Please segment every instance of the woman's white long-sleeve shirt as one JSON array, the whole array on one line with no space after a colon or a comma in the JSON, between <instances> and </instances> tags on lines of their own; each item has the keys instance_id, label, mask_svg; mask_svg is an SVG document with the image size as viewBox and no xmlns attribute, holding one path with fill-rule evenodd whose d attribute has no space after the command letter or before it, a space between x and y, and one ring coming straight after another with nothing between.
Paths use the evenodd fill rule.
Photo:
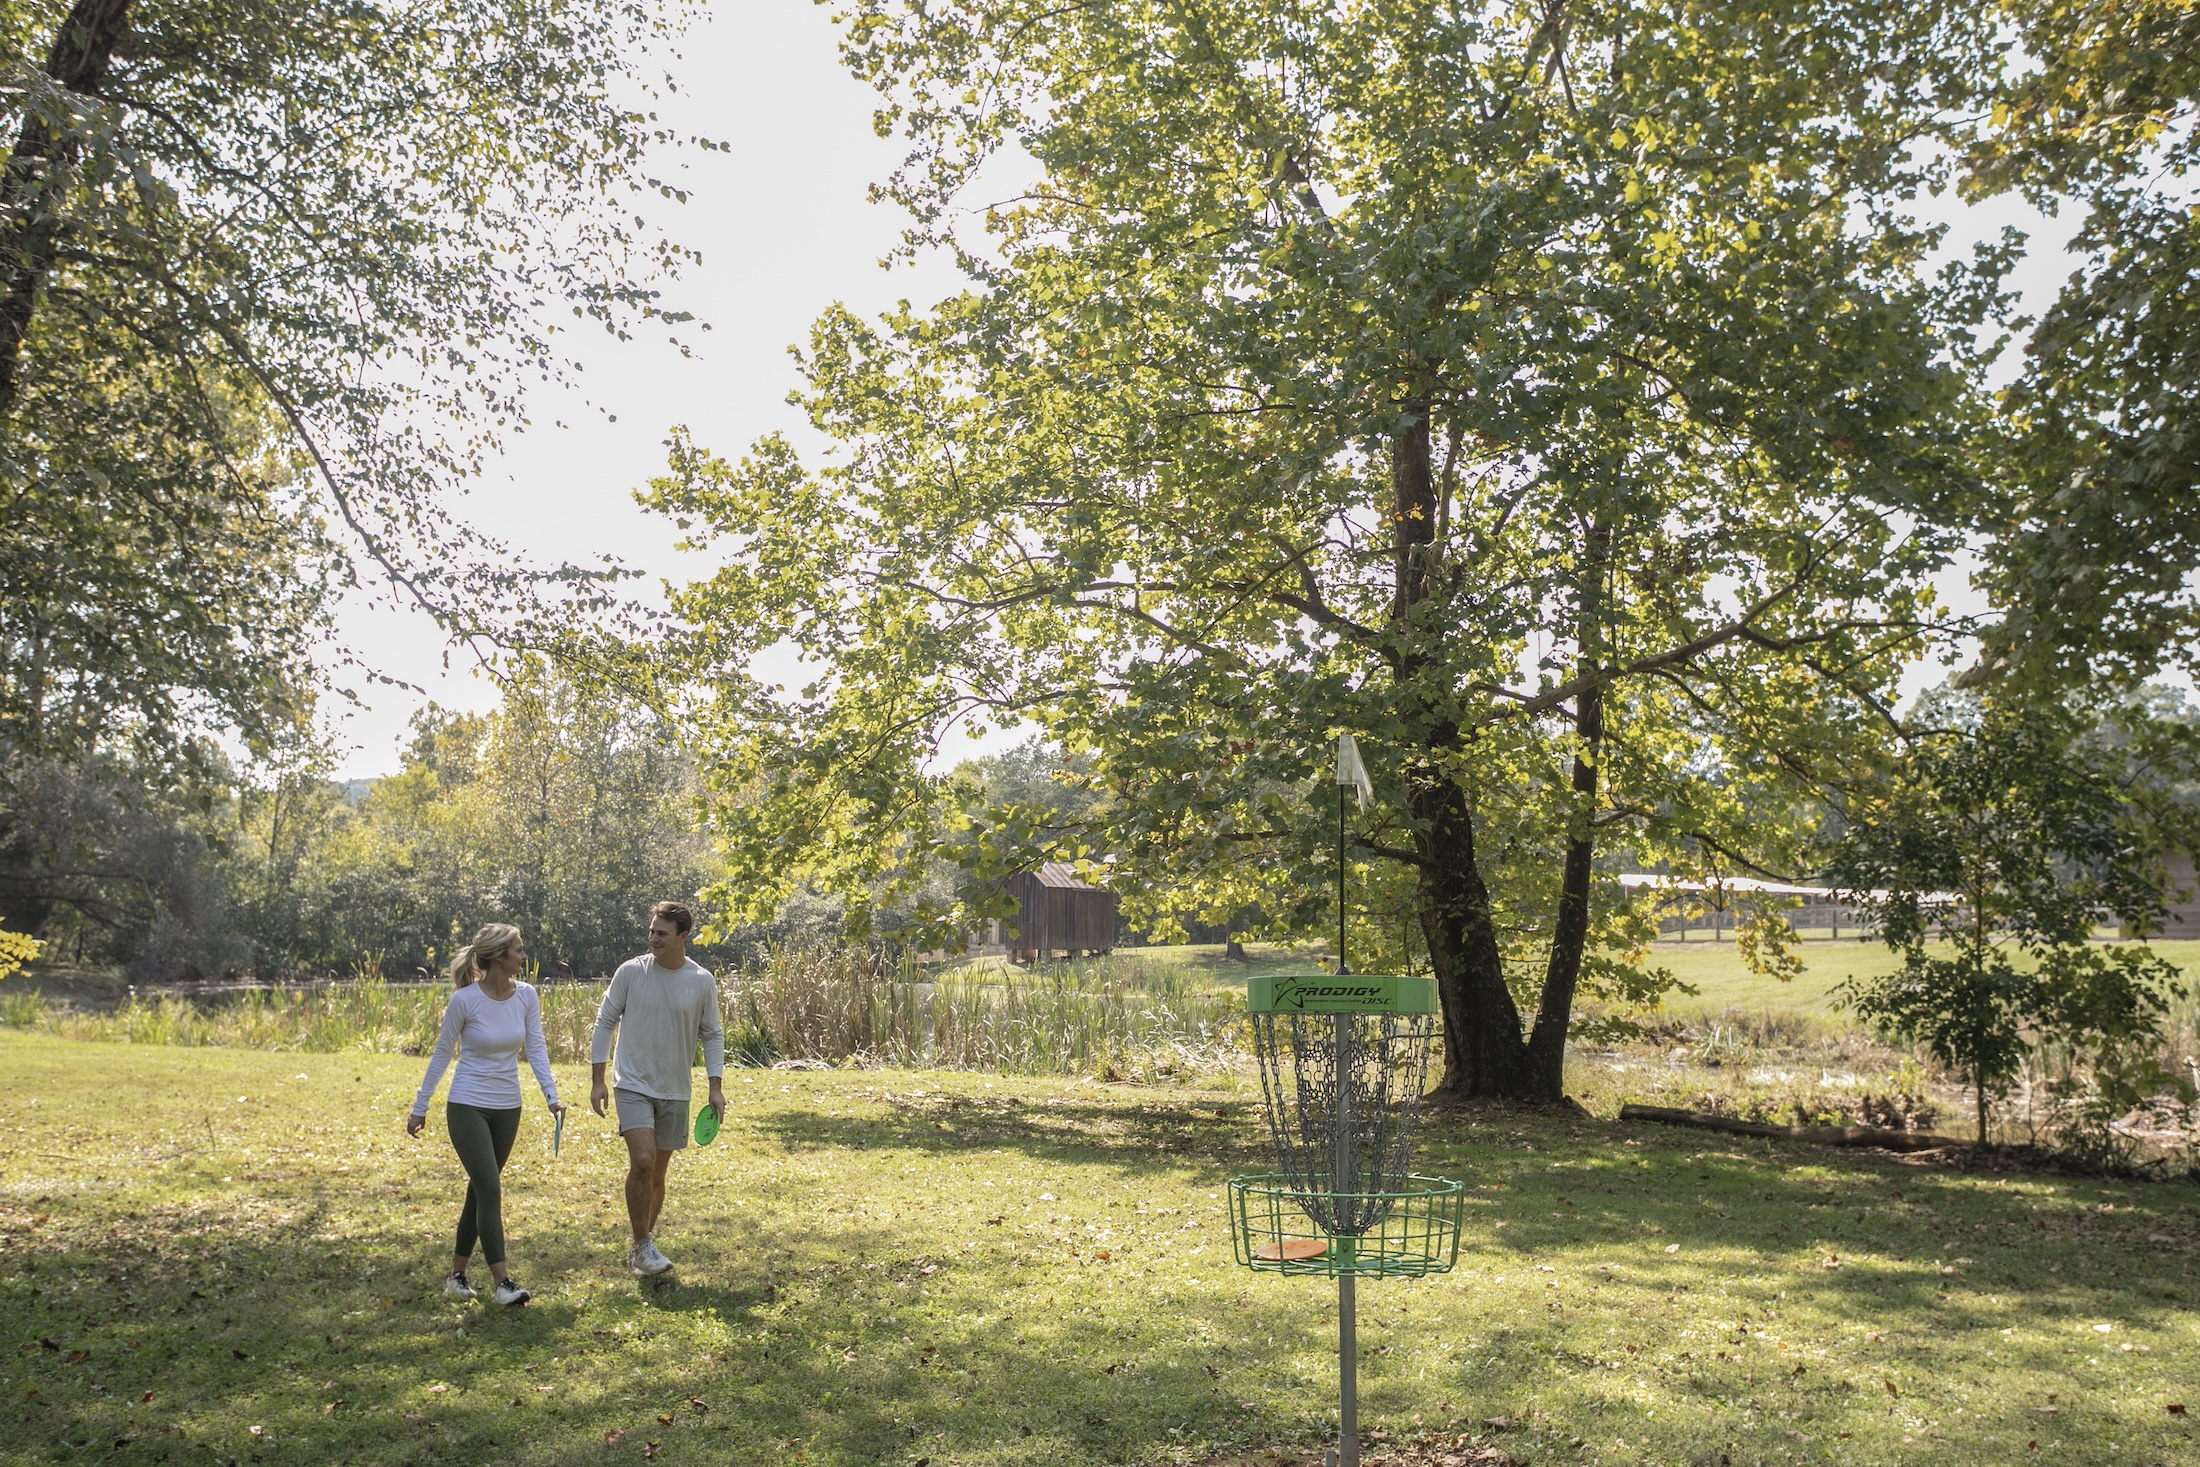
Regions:
<instances>
[{"instance_id":1,"label":"woman's white long-sleeve shirt","mask_svg":"<svg viewBox=\"0 0 2200 1467\"><path fill-rule=\"evenodd\" d=\"M414 1115L423 1117L455 1050L458 1058L447 1100L486 1109L512 1109L522 1105L516 1060L523 1049L547 1103L556 1104L557 1096L541 1026L538 993L530 984L514 981L512 996L500 1001L487 996L478 982L454 992L447 1006L438 1039L413 1108Z\"/></svg>"}]
</instances>

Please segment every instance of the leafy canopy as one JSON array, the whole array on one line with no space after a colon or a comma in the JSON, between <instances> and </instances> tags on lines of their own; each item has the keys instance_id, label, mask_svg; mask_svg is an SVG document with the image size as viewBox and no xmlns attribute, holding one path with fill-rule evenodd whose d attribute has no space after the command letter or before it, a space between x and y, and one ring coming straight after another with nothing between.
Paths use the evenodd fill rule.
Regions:
<instances>
[{"instance_id":1,"label":"leafy canopy","mask_svg":"<svg viewBox=\"0 0 2200 1467\"><path fill-rule=\"evenodd\" d=\"M969 10L868 0L850 12L846 55L910 150L887 190L913 213L912 244L953 250L970 280L964 295L868 323L835 309L814 328L800 398L831 450L810 460L773 438L730 463L684 437L646 498L730 561L678 599L714 681L720 828L743 896L763 905L797 872L852 892L916 881L942 852L975 870L1111 854L1132 917L1262 911L1283 931L1319 923L1335 879L1326 755L1336 730L1360 735L1382 796L1349 854L1381 961L1427 964L1450 995L1446 1032L1521 1036L1512 992L1540 1000L1553 1069L1587 946L1629 943L1616 890L1588 897L1600 850L1687 865L1722 849L1759 864L1794 859L1813 837L1795 790L1867 762L1900 669L1940 620L1924 582L1955 542L1903 511L1960 479L1975 360L1967 328L1990 310L1999 255L1928 278L1936 234L1904 216L1947 76L1985 43L1967 12L1896 4L1539 8L1238 0ZM1107 800L1069 834L965 809L928 761L949 729L1028 721L1092 765ZM755 669L799 665L782 687Z\"/></svg>"},{"instance_id":2,"label":"leafy canopy","mask_svg":"<svg viewBox=\"0 0 2200 1467\"><path fill-rule=\"evenodd\" d=\"M2063 678L2099 672L2135 682L2167 664L2190 667L2200 613L2193 577L2200 568L2200 196L2200 12L2187 0L2008 0L2002 9L2024 41L2020 58L1988 89L1992 125L1973 149L1970 191L2020 190L2041 206L2085 211L2072 246L2082 260L2027 342L2024 374L2004 395L2005 432L1993 439L1992 462L2005 487L1979 522L1992 536L1986 582L2006 616L1990 638L1983 670Z\"/></svg>"},{"instance_id":3,"label":"leafy canopy","mask_svg":"<svg viewBox=\"0 0 2200 1467\"><path fill-rule=\"evenodd\" d=\"M51 553L93 583L84 600L96 611L105 579L130 576L148 533L151 559L204 545L217 566L260 512L297 525L308 557L323 554L315 511L339 530L337 569L389 575L454 630L551 637L559 625L546 598L513 594L539 582L451 513L451 498L505 434L524 423L527 384L574 374L563 333L680 319L656 294L684 253L639 222L634 199L679 191L651 173L652 151L679 141L652 115L652 56L683 26L689 7L583 0L484 6L444 0L191 3L187 0L32 0L0 6L0 122L13 140L0 189L0 493L15 505L0 551L15 559ZM253 465L269 451L316 490L314 508L261 502ZM602 597L601 571L550 572L587 605ZM69 517L68 504L118 500L123 534L105 536L103 515ZM172 525L130 533L180 504ZM177 674L148 664L141 682Z\"/></svg>"}]
</instances>

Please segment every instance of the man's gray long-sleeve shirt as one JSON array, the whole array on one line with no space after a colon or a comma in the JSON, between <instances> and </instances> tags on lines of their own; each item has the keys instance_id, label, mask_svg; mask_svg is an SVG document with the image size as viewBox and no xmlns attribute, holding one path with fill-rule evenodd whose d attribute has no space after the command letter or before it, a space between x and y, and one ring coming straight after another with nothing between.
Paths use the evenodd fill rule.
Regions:
<instances>
[{"instance_id":1,"label":"man's gray long-sleeve shirt","mask_svg":"<svg viewBox=\"0 0 2200 1467\"><path fill-rule=\"evenodd\" d=\"M703 1045L707 1076L717 1078L723 1074L724 1042L716 986L711 974L691 959L678 969L666 969L646 954L620 965L601 1003L592 1036L591 1063L603 1063L612 1057L614 1030L618 1037L610 1085L657 1099L686 1102L691 1098L693 1053L699 1039Z\"/></svg>"}]
</instances>

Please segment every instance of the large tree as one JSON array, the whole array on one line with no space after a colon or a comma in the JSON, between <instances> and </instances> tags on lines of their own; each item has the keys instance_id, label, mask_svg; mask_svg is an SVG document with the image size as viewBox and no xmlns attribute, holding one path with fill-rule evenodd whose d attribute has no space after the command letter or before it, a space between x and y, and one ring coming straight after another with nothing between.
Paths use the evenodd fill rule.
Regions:
<instances>
[{"instance_id":1,"label":"large tree","mask_svg":"<svg viewBox=\"0 0 2200 1467\"><path fill-rule=\"evenodd\" d=\"M1567 1028L1619 910L1599 857L1777 864L1812 836L1794 792L1867 768L1900 670L1936 620L1925 583L1950 541L1908 512L1960 479L1975 346L2000 257L1926 278L1936 235L1905 218L1942 93L1987 43L1960 7L1885 3L1448 5L1227 0L960 8L866 0L851 7L846 54L911 148L888 190L915 214L913 243L955 250L971 284L960 297L872 322L828 313L804 357L804 403L833 450L810 462L774 438L734 465L683 441L649 498L731 559L680 601L717 673L720 818L738 893L764 901L793 874L860 891L952 851L980 872L1038 853L1110 858L1133 911L1185 901L1311 927L1333 876L1329 737L1352 730L1372 753L1381 804L1352 834L1355 887L1406 873L1417 949L1443 994L1447 1094L1557 1098ZM1031 823L958 810L955 782L924 773L946 730L1031 721L1092 764L1111 796L1087 830L1030 841ZM803 655L792 691L756 678Z\"/></svg>"},{"instance_id":2,"label":"large tree","mask_svg":"<svg viewBox=\"0 0 2200 1467\"><path fill-rule=\"evenodd\" d=\"M197 697L234 721L266 701L269 669L307 665L285 589L309 585L322 567L392 578L458 633L549 634L543 612L558 599L511 596L529 577L450 512L451 496L524 412L528 382L572 373L560 333L578 325L623 331L667 312L654 289L680 253L637 220L634 197L673 189L650 174L651 150L672 140L651 112L653 50L681 26L689 7L580 0L478 5L448 0L227 0L22 0L0 10L0 308L0 574L6 577L7 735L32 747L87 686L143 722ZM588 572L566 571L565 582L600 596ZM37 607L17 597L44 573Z\"/></svg>"}]
</instances>

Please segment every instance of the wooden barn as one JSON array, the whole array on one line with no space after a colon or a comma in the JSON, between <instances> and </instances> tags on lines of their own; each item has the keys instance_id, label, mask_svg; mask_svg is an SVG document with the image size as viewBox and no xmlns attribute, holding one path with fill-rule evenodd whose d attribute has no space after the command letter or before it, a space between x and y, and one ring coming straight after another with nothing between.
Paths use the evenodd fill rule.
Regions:
<instances>
[{"instance_id":1,"label":"wooden barn","mask_svg":"<svg viewBox=\"0 0 2200 1467\"><path fill-rule=\"evenodd\" d=\"M2196 874L2194 860L2190 854L2173 850L2165 858L2165 870L2170 886L2169 910L2162 930L2156 936L2167 939L2183 939L2200 938L2200 874Z\"/></svg>"},{"instance_id":2,"label":"wooden barn","mask_svg":"<svg viewBox=\"0 0 2200 1467\"><path fill-rule=\"evenodd\" d=\"M1035 871L1019 873L1008 880L1008 891L1019 903L1010 944L1019 961L1110 952L1116 944L1119 899L1116 893L1080 881L1071 865L1050 861Z\"/></svg>"}]
</instances>

